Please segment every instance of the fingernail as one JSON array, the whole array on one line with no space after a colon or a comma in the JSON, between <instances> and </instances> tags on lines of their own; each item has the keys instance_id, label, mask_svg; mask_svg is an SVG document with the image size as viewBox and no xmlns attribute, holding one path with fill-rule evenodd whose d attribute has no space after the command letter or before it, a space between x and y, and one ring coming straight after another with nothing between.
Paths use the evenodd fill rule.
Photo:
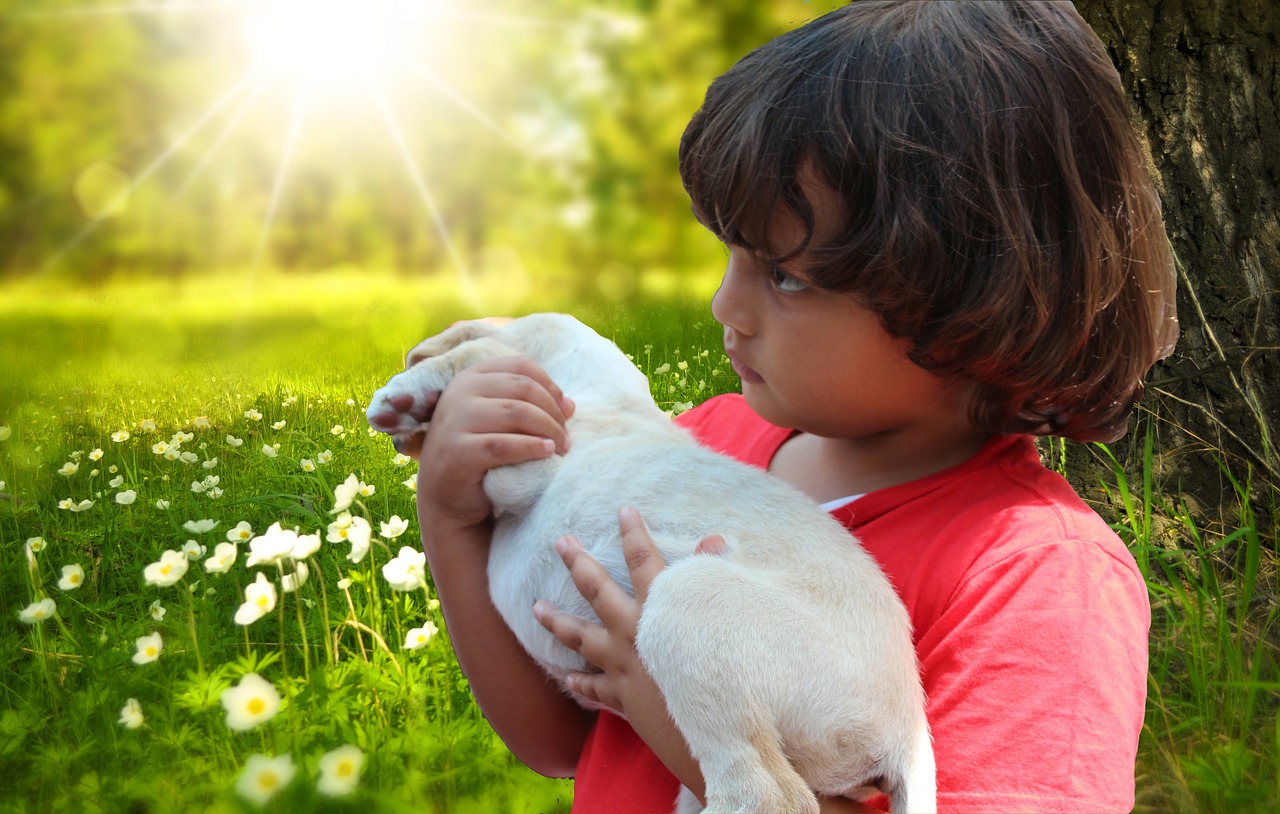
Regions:
<instances>
[{"instance_id":1,"label":"fingernail","mask_svg":"<svg viewBox=\"0 0 1280 814\"><path fill-rule=\"evenodd\" d=\"M567 537L563 537L556 541L555 546L556 551L562 556L569 550L569 540Z\"/></svg>"},{"instance_id":2,"label":"fingernail","mask_svg":"<svg viewBox=\"0 0 1280 814\"><path fill-rule=\"evenodd\" d=\"M619 519L621 523L635 524L639 522L639 514L635 508L627 506L623 506L619 512Z\"/></svg>"},{"instance_id":3,"label":"fingernail","mask_svg":"<svg viewBox=\"0 0 1280 814\"><path fill-rule=\"evenodd\" d=\"M547 456L552 456L555 452L555 443L550 439L543 439L543 444L544 450Z\"/></svg>"},{"instance_id":4,"label":"fingernail","mask_svg":"<svg viewBox=\"0 0 1280 814\"><path fill-rule=\"evenodd\" d=\"M544 602L541 600L537 600L533 605L532 611L534 616L537 621L541 622L545 609Z\"/></svg>"}]
</instances>

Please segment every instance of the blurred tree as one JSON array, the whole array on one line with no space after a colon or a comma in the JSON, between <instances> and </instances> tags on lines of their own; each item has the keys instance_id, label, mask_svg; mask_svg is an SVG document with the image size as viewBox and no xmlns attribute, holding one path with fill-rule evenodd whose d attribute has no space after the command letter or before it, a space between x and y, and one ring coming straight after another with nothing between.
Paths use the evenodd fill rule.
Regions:
<instances>
[{"instance_id":1,"label":"blurred tree","mask_svg":"<svg viewBox=\"0 0 1280 814\"><path fill-rule=\"evenodd\" d=\"M1165 207L1165 221L1180 264L1178 307L1183 330L1175 356L1154 370L1146 404L1158 420L1161 445L1166 452L1226 450L1275 482L1280 481L1280 227L1280 50L1280 4L1273 0L1170 0L1117 4L1103 0L1077 0L1078 8L1104 41L1120 71L1140 131L1146 138ZM1189 486L1211 487L1220 473L1200 455L1172 456L1180 464L1167 474Z\"/></svg>"}]
</instances>

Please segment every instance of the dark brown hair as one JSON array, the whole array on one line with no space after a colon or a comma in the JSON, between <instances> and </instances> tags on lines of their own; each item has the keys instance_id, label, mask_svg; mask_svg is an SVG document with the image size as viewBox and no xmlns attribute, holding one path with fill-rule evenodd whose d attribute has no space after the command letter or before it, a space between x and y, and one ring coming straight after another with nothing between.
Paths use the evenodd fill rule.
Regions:
<instances>
[{"instance_id":1,"label":"dark brown hair","mask_svg":"<svg viewBox=\"0 0 1280 814\"><path fill-rule=\"evenodd\" d=\"M1131 126L1119 78L1097 38L1068 2L877 2L861 0L756 48L713 84L680 143L681 174L699 218L724 242L780 260L805 252L805 273L821 289L850 293L881 316L890 334L912 341L912 361L938 374L966 378L976 386L971 413L975 425L988 431L1051 434L1082 440L1113 440L1122 436L1150 365L1170 352L1176 339L1173 261L1154 188ZM815 213L800 184L802 170L836 192L841 203L834 238L814 244ZM771 246L771 222L781 216L798 217L807 231L801 246Z\"/></svg>"}]
</instances>

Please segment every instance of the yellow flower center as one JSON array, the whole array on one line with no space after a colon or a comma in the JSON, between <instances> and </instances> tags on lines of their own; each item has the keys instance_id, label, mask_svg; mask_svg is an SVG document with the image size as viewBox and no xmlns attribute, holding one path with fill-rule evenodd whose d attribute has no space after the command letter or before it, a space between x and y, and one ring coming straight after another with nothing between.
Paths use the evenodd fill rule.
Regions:
<instances>
[{"instance_id":1,"label":"yellow flower center","mask_svg":"<svg viewBox=\"0 0 1280 814\"><path fill-rule=\"evenodd\" d=\"M169 564L163 564L160 569L160 571L163 575L167 575L170 571L172 566Z\"/></svg>"},{"instance_id":2,"label":"yellow flower center","mask_svg":"<svg viewBox=\"0 0 1280 814\"><path fill-rule=\"evenodd\" d=\"M256 715L261 714L265 708L265 702L259 698L252 698L248 703L247 708L250 713Z\"/></svg>"},{"instance_id":3,"label":"yellow flower center","mask_svg":"<svg viewBox=\"0 0 1280 814\"><path fill-rule=\"evenodd\" d=\"M275 788L279 783L278 775L274 772L269 770L259 774L257 782L259 786L265 790L270 790Z\"/></svg>"},{"instance_id":4,"label":"yellow flower center","mask_svg":"<svg viewBox=\"0 0 1280 814\"><path fill-rule=\"evenodd\" d=\"M157 649L153 646L148 646L145 651L145 654L148 656L153 657L157 655Z\"/></svg>"},{"instance_id":5,"label":"yellow flower center","mask_svg":"<svg viewBox=\"0 0 1280 814\"><path fill-rule=\"evenodd\" d=\"M348 777L354 774L354 766L351 761L341 761L336 768L336 772L339 777Z\"/></svg>"}]
</instances>

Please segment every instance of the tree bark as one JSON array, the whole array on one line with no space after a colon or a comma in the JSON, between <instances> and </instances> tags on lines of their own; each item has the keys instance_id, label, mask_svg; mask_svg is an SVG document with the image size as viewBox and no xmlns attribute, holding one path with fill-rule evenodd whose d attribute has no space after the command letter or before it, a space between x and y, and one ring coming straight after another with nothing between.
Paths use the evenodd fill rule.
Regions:
<instances>
[{"instance_id":1,"label":"tree bark","mask_svg":"<svg viewBox=\"0 0 1280 814\"><path fill-rule=\"evenodd\" d=\"M1183 331L1175 355L1152 370L1139 429L1131 434L1127 452L1140 448L1148 427L1156 433L1158 473L1168 485L1215 503L1227 486L1214 459L1225 460L1238 477L1249 471L1273 484L1280 483L1280 168L1280 75L1277 70L1280 35L1280 0L1078 0L1077 8L1102 39L1120 73L1140 134L1148 144L1153 173L1164 203L1165 223L1179 263L1178 309Z\"/></svg>"}]
</instances>

